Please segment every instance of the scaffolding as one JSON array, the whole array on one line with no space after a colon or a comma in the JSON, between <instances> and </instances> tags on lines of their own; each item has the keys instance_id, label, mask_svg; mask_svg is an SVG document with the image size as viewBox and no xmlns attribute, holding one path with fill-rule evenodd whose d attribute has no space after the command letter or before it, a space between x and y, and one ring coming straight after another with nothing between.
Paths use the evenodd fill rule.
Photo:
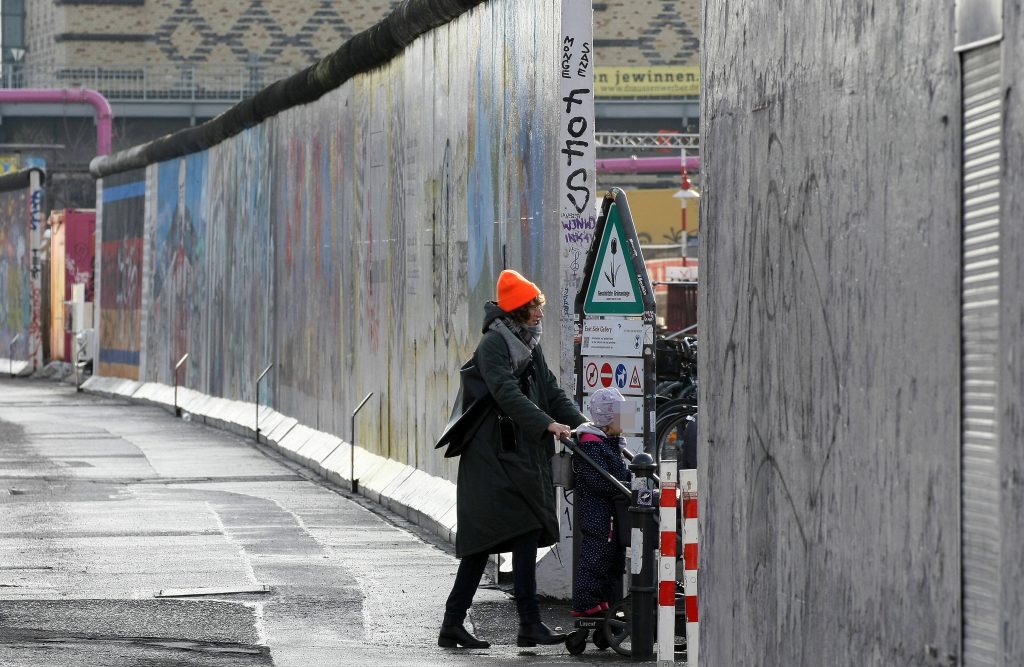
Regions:
<instances>
[{"instance_id":1,"label":"scaffolding","mask_svg":"<svg viewBox=\"0 0 1024 667\"><path fill-rule=\"evenodd\" d=\"M699 135L670 132L638 133L630 132L595 132L596 145L599 149L616 150L663 150L667 152L680 149L699 149Z\"/></svg>"}]
</instances>

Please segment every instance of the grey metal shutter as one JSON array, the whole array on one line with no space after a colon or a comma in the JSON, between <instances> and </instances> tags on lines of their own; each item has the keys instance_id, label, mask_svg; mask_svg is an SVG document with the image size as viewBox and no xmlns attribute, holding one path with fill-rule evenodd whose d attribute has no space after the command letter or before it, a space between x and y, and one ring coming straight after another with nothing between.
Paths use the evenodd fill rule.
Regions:
<instances>
[{"instance_id":1,"label":"grey metal shutter","mask_svg":"<svg viewBox=\"0 0 1024 667\"><path fill-rule=\"evenodd\" d=\"M962 604L964 665L999 665L1000 518L998 382L997 363L999 352L1000 209L1002 154L1001 44L997 43L962 53L963 111L963 139L962 394L961 482L962 504Z\"/></svg>"}]
</instances>

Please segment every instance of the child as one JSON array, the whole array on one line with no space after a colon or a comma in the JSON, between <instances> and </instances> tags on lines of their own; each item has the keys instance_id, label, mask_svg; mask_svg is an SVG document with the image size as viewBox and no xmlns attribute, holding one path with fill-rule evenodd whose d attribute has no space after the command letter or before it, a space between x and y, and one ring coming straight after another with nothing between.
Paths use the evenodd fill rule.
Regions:
<instances>
[{"instance_id":1,"label":"child","mask_svg":"<svg viewBox=\"0 0 1024 667\"><path fill-rule=\"evenodd\" d=\"M608 610L608 601L613 598L618 575L623 571L623 546L617 538L614 523L615 499L618 493L614 486L588 463L579 458L573 465L576 476L575 494L576 513L581 541L573 592L573 616L590 616ZM577 430L580 449L605 470L629 487L630 474L619 448L625 441L621 436L621 408L625 400L616 388L604 388L595 392L590 398L591 423L580 426Z\"/></svg>"}]
</instances>

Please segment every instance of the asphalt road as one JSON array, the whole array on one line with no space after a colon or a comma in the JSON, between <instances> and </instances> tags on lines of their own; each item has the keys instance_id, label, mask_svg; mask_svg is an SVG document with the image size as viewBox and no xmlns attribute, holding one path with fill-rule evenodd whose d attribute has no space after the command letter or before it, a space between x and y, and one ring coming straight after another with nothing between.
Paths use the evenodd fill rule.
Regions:
<instances>
[{"instance_id":1,"label":"asphalt road","mask_svg":"<svg viewBox=\"0 0 1024 667\"><path fill-rule=\"evenodd\" d=\"M372 665L597 664L629 662L609 651L569 655L564 646L517 649L514 603L493 583L480 591L470 617L478 634L495 644L485 651L438 649L435 634L457 565L450 547L401 518L328 483L269 450L236 436L175 418L163 410L74 392L74 388L53 382L0 378L0 665ZM545 604L547 622L570 628L566 606Z\"/></svg>"}]
</instances>

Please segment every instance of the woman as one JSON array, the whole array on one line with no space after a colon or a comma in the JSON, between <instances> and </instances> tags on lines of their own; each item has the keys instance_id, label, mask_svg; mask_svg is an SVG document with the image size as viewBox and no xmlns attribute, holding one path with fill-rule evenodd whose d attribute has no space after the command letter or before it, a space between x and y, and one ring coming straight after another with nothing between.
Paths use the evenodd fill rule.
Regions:
<instances>
[{"instance_id":1,"label":"woman","mask_svg":"<svg viewBox=\"0 0 1024 667\"><path fill-rule=\"evenodd\" d=\"M536 589L535 564L538 547L554 544L558 539L558 524L549 461L554 452L554 437L569 437L572 429L586 420L557 384L539 345L544 298L539 288L514 270L502 271L497 282L497 303L486 302L482 337L473 359L497 407L484 421L460 457L457 490L457 555L461 560L437 642L442 647L488 648L490 644L471 635L462 625L491 553L512 552L514 591L520 622L516 644L521 647L561 643L567 635L554 632L541 621Z\"/></svg>"}]
</instances>

